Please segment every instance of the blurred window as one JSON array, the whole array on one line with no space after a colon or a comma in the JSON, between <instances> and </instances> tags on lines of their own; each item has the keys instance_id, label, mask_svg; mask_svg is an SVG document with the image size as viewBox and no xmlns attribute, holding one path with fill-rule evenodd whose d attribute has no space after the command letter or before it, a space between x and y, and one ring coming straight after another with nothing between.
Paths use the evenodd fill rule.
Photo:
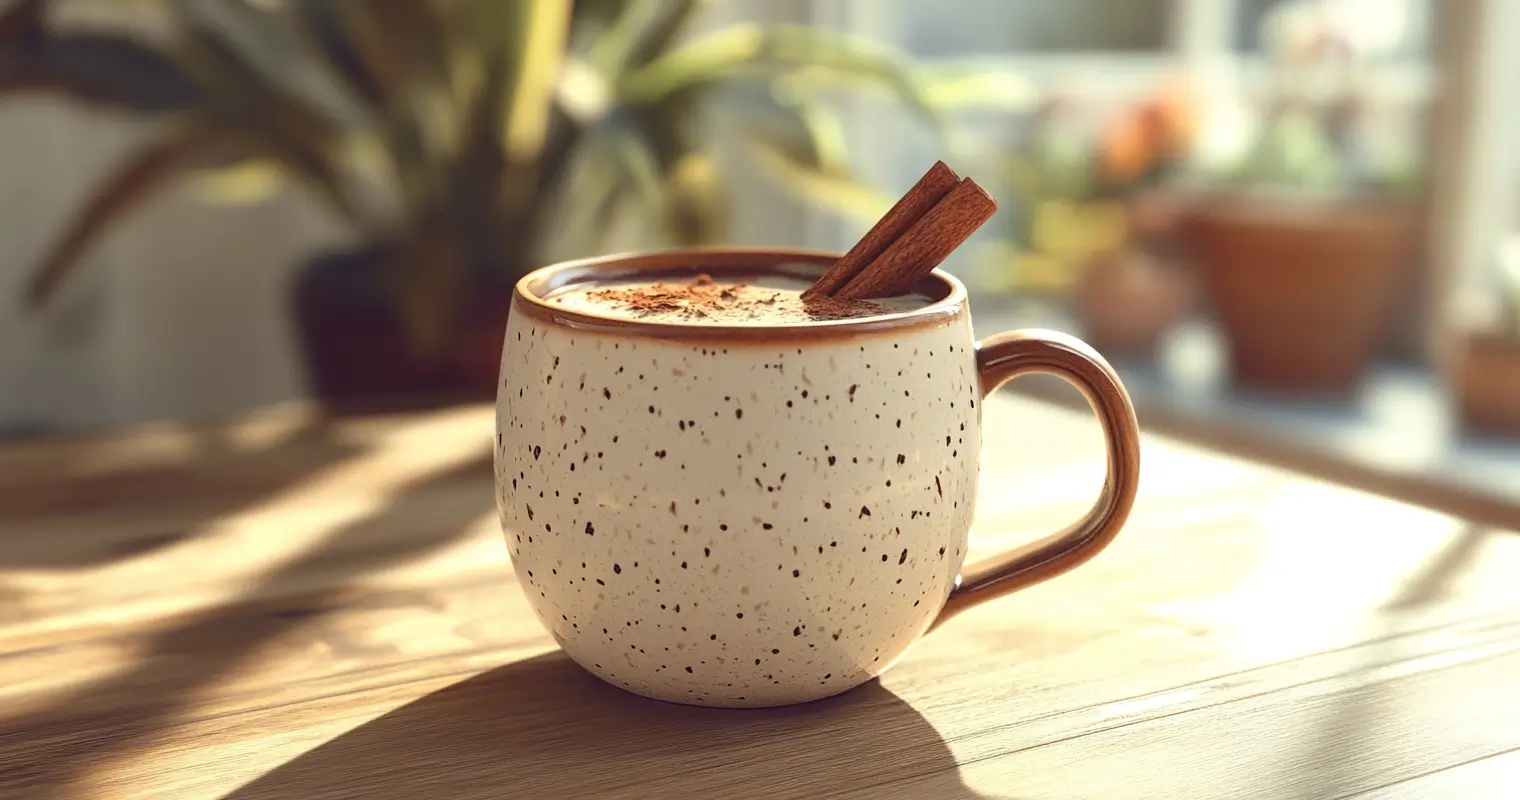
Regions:
<instances>
[{"instance_id":1,"label":"blurred window","mask_svg":"<svg viewBox=\"0 0 1520 800\"><path fill-rule=\"evenodd\" d=\"M1431 54L1430 18L1433 10L1429 0L1344 0L1340 4L1343 12L1358 20L1357 30L1389 58L1397 60L1422 60ZM1234 0L1235 10L1232 31L1234 53L1260 55L1263 27L1271 12L1293 0Z\"/></svg>"},{"instance_id":2,"label":"blurred window","mask_svg":"<svg viewBox=\"0 0 1520 800\"><path fill-rule=\"evenodd\" d=\"M904 35L900 45L922 58L980 56L1010 52L1043 53L1074 51L1146 52L1167 50L1174 0L1062 0L938 0L930 4L916 0L891 0L884 11L897 17Z\"/></svg>"}]
</instances>

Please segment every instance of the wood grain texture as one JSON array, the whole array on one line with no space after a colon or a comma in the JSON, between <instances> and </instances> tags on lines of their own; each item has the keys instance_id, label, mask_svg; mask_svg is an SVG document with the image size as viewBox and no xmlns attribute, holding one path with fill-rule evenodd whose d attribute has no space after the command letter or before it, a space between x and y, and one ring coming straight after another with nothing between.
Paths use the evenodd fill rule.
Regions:
<instances>
[{"instance_id":1,"label":"wood grain texture","mask_svg":"<svg viewBox=\"0 0 1520 800\"><path fill-rule=\"evenodd\" d=\"M1105 553L1072 573L962 614L916 645L881 681L818 705L761 712L717 712L650 703L599 684L561 657L520 596L490 505L489 408L323 423L296 409L214 429L163 428L116 438L0 449L0 798L834 797L939 798L1507 797L1520 775L1520 587L1520 539L1407 505L1160 439L1146 438L1141 494L1128 527ZM1000 552L1067 524L1087 508L1103 477L1103 448L1095 423L1081 415L1005 395L987 402L983 481L972 558Z\"/></svg>"},{"instance_id":2,"label":"wood grain texture","mask_svg":"<svg viewBox=\"0 0 1520 800\"><path fill-rule=\"evenodd\" d=\"M842 299L865 299L900 295L909 292L916 282L940 264L997 211L997 204L984 189L970 179L964 179L897 238L882 253L832 295Z\"/></svg>"},{"instance_id":3,"label":"wood grain texture","mask_svg":"<svg viewBox=\"0 0 1520 800\"><path fill-rule=\"evenodd\" d=\"M956 187L960 179L942 160L937 162L842 256L803 293L804 299L833 295L872 263L921 218Z\"/></svg>"}]
</instances>

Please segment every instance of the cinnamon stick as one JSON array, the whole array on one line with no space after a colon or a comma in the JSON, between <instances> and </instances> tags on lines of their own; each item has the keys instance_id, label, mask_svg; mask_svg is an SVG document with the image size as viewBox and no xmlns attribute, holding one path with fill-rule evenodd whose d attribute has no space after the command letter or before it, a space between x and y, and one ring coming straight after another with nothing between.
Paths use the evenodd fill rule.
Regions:
<instances>
[{"instance_id":1,"label":"cinnamon stick","mask_svg":"<svg viewBox=\"0 0 1520 800\"><path fill-rule=\"evenodd\" d=\"M901 238L913 225L957 186L960 179L943 161L937 161L848 252L837 260L802 296L804 300L833 295L881 256L893 243Z\"/></svg>"},{"instance_id":2,"label":"cinnamon stick","mask_svg":"<svg viewBox=\"0 0 1520 800\"><path fill-rule=\"evenodd\" d=\"M863 299L900 295L910 292L919 279L933 270L996 212L997 204L980 185L968 178L961 181L901 234L893 239L882 252L831 296L842 299Z\"/></svg>"}]
</instances>

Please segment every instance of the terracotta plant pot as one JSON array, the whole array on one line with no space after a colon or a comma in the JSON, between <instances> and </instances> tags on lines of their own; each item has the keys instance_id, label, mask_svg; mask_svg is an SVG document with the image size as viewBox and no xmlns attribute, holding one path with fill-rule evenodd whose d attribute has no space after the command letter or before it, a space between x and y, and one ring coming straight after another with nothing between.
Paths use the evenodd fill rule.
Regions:
<instances>
[{"instance_id":1,"label":"terracotta plant pot","mask_svg":"<svg viewBox=\"0 0 1520 800\"><path fill-rule=\"evenodd\" d=\"M1221 198L1198 204L1183 229L1183 239L1196 260L1202 293L1225 332L1234 382L1240 388L1301 395L1343 396L1355 390L1390 330L1391 314L1409 266L1408 258L1416 232L1415 210L1402 204Z\"/></svg>"},{"instance_id":2,"label":"terracotta plant pot","mask_svg":"<svg viewBox=\"0 0 1520 800\"><path fill-rule=\"evenodd\" d=\"M292 307L310 390L326 409L343 412L441 406L456 403L490 401L495 395L503 339L513 286L507 278L479 278L468 293L469 302L461 312L455 341L443 358L423 363L411 354L400 311L382 282L378 249L332 252L315 258L299 273L292 290Z\"/></svg>"},{"instance_id":3,"label":"terracotta plant pot","mask_svg":"<svg viewBox=\"0 0 1520 800\"><path fill-rule=\"evenodd\" d=\"M1136 193L1125 200L1125 210L1131 236L1149 250L1162 252L1169 255L1179 248L1179 232L1192 213L1196 200L1190 195L1179 191L1163 189L1153 189Z\"/></svg>"},{"instance_id":4,"label":"terracotta plant pot","mask_svg":"<svg viewBox=\"0 0 1520 800\"><path fill-rule=\"evenodd\" d=\"M1115 359L1149 360L1154 357L1161 342L1190 309L1193 291L1188 275L1175 266L1142 250L1120 250L1102 257L1087 268L1077 287L1074 302L1085 340L1108 357Z\"/></svg>"},{"instance_id":5,"label":"terracotta plant pot","mask_svg":"<svg viewBox=\"0 0 1520 800\"><path fill-rule=\"evenodd\" d=\"M1520 338L1499 336L1495 334L1470 334L1458 340L1450 352L1448 377L1462 428L1477 434L1495 434L1507 436L1520 436Z\"/></svg>"}]
</instances>

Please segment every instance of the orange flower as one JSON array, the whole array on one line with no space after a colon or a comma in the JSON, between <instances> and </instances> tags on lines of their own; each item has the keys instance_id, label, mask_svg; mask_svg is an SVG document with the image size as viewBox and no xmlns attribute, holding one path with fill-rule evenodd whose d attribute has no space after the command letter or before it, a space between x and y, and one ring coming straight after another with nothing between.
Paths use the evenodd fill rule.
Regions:
<instances>
[{"instance_id":1,"label":"orange flower","mask_svg":"<svg viewBox=\"0 0 1520 800\"><path fill-rule=\"evenodd\" d=\"M1143 176L1156 162L1160 154L1156 126L1150 122L1148 112L1143 108L1129 109L1117 116L1103 133L1100 140L1098 157L1100 174L1104 181L1111 183L1125 183Z\"/></svg>"},{"instance_id":2,"label":"orange flower","mask_svg":"<svg viewBox=\"0 0 1520 800\"><path fill-rule=\"evenodd\" d=\"M1162 151L1165 155L1176 156L1186 151L1192 144L1197 131L1199 112L1197 98L1192 87L1185 80L1177 79L1163 84L1154 97L1147 105L1147 113L1156 127Z\"/></svg>"},{"instance_id":3,"label":"orange flower","mask_svg":"<svg viewBox=\"0 0 1520 800\"><path fill-rule=\"evenodd\" d=\"M1122 184L1141 178L1163 159L1181 155L1191 146L1196 133L1198 113L1196 99L1189 85L1179 79L1163 84L1150 99L1119 114L1101 135L1098 156L1100 174L1106 182Z\"/></svg>"}]
</instances>

